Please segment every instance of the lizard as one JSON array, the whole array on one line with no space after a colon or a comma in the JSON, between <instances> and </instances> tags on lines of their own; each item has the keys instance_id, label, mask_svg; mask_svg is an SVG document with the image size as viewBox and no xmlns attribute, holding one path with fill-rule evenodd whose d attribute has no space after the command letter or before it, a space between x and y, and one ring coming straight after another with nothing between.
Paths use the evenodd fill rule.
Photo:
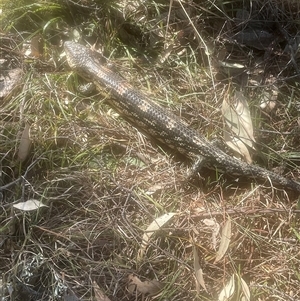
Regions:
<instances>
[{"instance_id":1,"label":"lizard","mask_svg":"<svg viewBox=\"0 0 300 301\"><path fill-rule=\"evenodd\" d=\"M104 86L110 90L113 96L109 101L109 105L119 112L128 121L135 126L146 132L151 136L159 141L176 150L191 159L203 158L204 161L195 165L204 165L224 173L239 177L247 177L264 181L268 180L273 185L281 186L290 190L300 193L300 183L254 164L249 164L231 156L216 146L197 131L189 126L179 117L158 104L149 97L132 86L123 78L105 66L99 61L95 52L88 48L78 43L71 41L64 42L64 48L69 66L82 77L93 82L100 89Z\"/></svg>"}]
</instances>

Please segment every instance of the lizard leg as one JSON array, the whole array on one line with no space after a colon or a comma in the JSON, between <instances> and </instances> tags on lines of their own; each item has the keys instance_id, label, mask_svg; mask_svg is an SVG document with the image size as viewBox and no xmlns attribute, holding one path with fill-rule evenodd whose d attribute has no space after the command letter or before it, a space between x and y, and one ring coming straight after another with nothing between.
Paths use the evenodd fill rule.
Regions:
<instances>
[{"instance_id":1,"label":"lizard leg","mask_svg":"<svg viewBox=\"0 0 300 301\"><path fill-rule=\"evenodd\" d=\"M189 181L196 177L199 173L200 174L202 168L206 165L207 161L207 159L206 158L202 156L198 156L192 167L190 169L187 175L187 181Z\"/></svg>"},{"instance_id":2,"label":"lizard leg","mask_svg":"<svg viewBox=\"0 0 300 301\"><path fill-rule=\"evenodd\" d=\"M200 155L198 155L194 163L190 169L187 175L187 179L188 181L191 180L201 173L201 170L203 167L208 165L209 159L206 158ZM210 143L214 146L219 147L222 143L223 142L219 139L215 139Z\"/></svg>"}]
</instances>

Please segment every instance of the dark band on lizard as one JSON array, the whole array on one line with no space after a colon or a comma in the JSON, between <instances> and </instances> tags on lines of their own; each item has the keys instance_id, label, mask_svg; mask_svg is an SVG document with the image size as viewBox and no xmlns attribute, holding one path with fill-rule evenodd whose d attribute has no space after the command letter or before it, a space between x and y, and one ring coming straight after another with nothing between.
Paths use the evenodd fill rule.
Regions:
<instances>
[{"instance_id":1,"label":"dark band on lizard","mask_svg":"<svg viewBox=\"0 0 300 301\"><path fill-rule=\"evenodd\" d=\"M160 106L129 84L121 77L109 69L103 66L97 59L95 52L77 43L68 41L64 44L67 60L71 68L81 76L92 81L98 86L104 86L109 88L114 96L108 103L124 116L129 122L145 131L156 139L190 158L195 158L202 156L206 161L205 166L212 168L216 168L222 172L237 176L249 177L254 179L267 180L274 185L278 185L296 191L300 193L300 183L284 177L261 167L243 162L229 155L214 145L196 131L186 125L187 124L178 117Z\"/></svg>"}]
</instances>

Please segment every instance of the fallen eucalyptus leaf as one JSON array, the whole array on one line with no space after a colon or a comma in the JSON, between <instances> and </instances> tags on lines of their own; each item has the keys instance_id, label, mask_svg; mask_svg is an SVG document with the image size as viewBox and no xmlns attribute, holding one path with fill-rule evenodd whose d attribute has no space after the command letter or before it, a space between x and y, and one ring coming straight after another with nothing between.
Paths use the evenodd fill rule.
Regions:
<instances>
[{"instance_id":1,"label":"fallen eucalyptus leaf","mask_svg":"<svg viewBox=\"0 0 300 301\"><path fill-rule=\"evenodd\" d=\"M251 296L250 291L250 290L247 284L243 279L242 277L239 277L240 281L243 294L242 298L246 301L250 301Z\"/></svg>"},{"instance_id":2,"label":"fallen eucalyptus leaf","mask_svg":"<svg viewBox=\"0 0 300 301\"><path fill-rule=\"evenodd\" d=\"M143 256L146 249L148 245L148 243L152 235L156 232L170 220L176 213L167 213L155 219L146 229L142 238L142 242L141 247L138 253L138 260L140 260Z\"/></svg>"},{"instance_id":3,"label":"fallen eucalyptus leaf","mask_svg":"<svg viewBox=\"0 0 300 301\"><path fill-rule=\"evenodd\" d=\"M48 207L39 201L34 199L31 199L24 202L21 202L14 204L13 203L13 207L23 211L31 211L36 210L42 207Z\"/></svg>"},{"instance_id":4,"label":"fallen eucalyptus leaf","mask_svg":"<svg viewBox=\"0 0 300 301\"><path fill-rule=\"evenodd\" d=\"M26 160L30 152L32 142L30 138L30 128L29 124L26 124L21 137L19 145L18 154L18 159L22 162Z\"/></svg>"},{"instance_id":5,"label":"fallen eucalyptus leaf","mask_svg":"<svg viewBox=\"0 0 300 301\"><path fill-rule=\"evenodd\" d=\"M231 219L229 218L226 222L222 230L222 233L220 245L216 256L215 263L221 260L226 252L229 246L231 235Z\"/></svg>"},{"instance_id":6,"label":"fallen eucalyptus leaf","mask_svg":"<svg viewBox=\"0 0 300 301\"><path fill-rule=\"evenodd\" d=\"M227 301L231 298L235 291L235 275L233 274L230 279L229 281L220 293L218 299L218 301Z\"/></svg>"},{"instance_id":7,"label":"fallen eucalyptus leaf","mask_svg":"<svg viewBox=\"0 0 300 301\"><path fill-rule=\"evenodd\" d=\"M200 265L200 258L199 258L197 250L195 246L193 248L194 262L194 266L196 281L196 290L199 295L200 291L200 286L198 285L201 285L203 289L207 292L206 285L205 287L205 282L203 277L203 273L202 269Z\"/></svg>"},{"instance_id":8,"label":"fallen eucalyptus leaf","mask_svg":"<svg viewBox=\"0 0 300 301\"><path fill-rule=\"evenodd\" d=\"M225 122L224 133L224 137L226 144L245 159L247 163L251 164L252 160L249 152L248 147L254 149L254 143L255 141L253 133L253 127L249 107L247 101L242 92L236 91L231 104L224 98L222 106L222 114Z\"/></svg>"}]
</instances>

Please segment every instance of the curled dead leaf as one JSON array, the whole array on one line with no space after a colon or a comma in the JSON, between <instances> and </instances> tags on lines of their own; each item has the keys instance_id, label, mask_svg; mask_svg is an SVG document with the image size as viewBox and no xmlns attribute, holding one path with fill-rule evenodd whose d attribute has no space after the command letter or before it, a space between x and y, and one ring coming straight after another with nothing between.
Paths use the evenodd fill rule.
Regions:
<instances>
[{"instance_id":1,"label":"curled dead leaf","mask_svg":"<svg viewBox=\"0 0 300 301\"><path fill-rule=\"evenodd\" d=\"M219 223L217 223L215 219L211 218L212 219L204 219L203 222L206 225L211 228L212 232L212 246L215 250L216 249L217 241L217 236L219 233L220 227Z\"/></svg>"},{"instance_id":2,"label":"curled dead leaf","mask_svg":"<svg viewBox=\"0 0 300 301\"><path fill-rule=\"evenodd\" d=\"M136 291L145 295L154 295L158 293L163 287L163 284L156 280L150 280L142 281L136 276L132 274L131 273L128 277L128 281L129 281L127 288L130 293L134 293Z\"/></svg>"}]
</instances>

